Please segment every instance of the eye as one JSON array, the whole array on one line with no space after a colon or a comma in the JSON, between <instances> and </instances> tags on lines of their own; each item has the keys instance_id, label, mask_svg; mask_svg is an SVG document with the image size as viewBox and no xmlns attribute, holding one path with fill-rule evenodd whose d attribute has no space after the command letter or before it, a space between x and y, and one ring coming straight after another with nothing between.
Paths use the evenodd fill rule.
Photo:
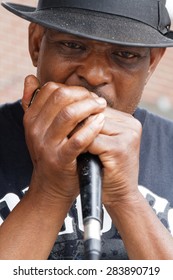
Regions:
<instances>
[{"instance_id":1,"label":"eye","mask_svg":"<svg viewBox=\"0 0 173 280\"><path fill-rule=\"evenodd\" d=\"M70 49L74 49L79 50L80 49L84 49L84 47L80 44L76 42L68 41L64 41L66 42L61 42L61 44Z\"/></svg>"},{"instance_id":2,"label":"eye","mask_svg":"<svg viewBox=\"0 0 173 280\"><path fill-rule=\"evenodd\" d=\"M138 57L139 57L139 55L131 52L125 51L120 51L116 53L116 55L122 58L128 59L132 59Z\"/></svg>"}]
</instances>

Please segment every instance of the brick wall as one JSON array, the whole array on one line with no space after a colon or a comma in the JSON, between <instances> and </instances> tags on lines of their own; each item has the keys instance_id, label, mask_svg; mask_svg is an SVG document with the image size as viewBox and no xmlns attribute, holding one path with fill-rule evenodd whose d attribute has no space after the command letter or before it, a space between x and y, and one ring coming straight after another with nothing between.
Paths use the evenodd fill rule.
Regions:
<instances>
[{"instance_id":1,"label":"brick wall","mask_svg":"<svg viewBox=\"0 0 173 280\"><path fill-rule=\"evenodd\" d=\"M35 68L33 67L29 57L28 50L27 36L28 22L10 13L0 5L0 40L1 44L0 53L0 103L13 101L18 99L21 95L23 87L23 80L26 75L31 73L35 74ZM16 0L15 2L23 4L27 4L35 6L37 1L33 0L25 1Z\"/></svg>"},{"instance_id":2,"label":"brick wall","mask_svg":"<svg viewBox=\"0 0 173 280\"><path fill-rule=\"evenodd\" d=\"M165 54L145 88L144 93L142 99L142 107L146 107L156 113L163 115L163 116L173 118L173 48L168 48Z\"/></svg>"},{"instance_id":3,"label":"brick wall","mask_svg":"<svg viewBox=\"0 0 173 280\"><path fill-rule=\"evenodd\" d=\"M0 54L0 103L9 102L16 100L22 95L23 83L24 77L29 74L35 74L35 68L33 67L28 54L27 37L27 29L29 24L30 23L10 13L0 6L0 39L1 43ZM159 66L150 80L144 91L142 102L142 106L151 108L152 110L167 116L173 117L173 48L167 49L166 53ZM32 6L36 6L37 0L16 0L15 2Z\"/></svg>"}]
</instances>

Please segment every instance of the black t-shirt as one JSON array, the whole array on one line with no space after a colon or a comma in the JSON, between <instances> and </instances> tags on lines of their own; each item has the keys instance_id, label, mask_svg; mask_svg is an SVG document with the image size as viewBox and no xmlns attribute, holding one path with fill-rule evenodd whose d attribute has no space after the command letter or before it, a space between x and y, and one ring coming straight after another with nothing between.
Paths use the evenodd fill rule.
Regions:
<instances>
[{"instance_id":1,"label":"black t-shirt","mask_svg":"<svg viewBox=\"0 0 173 280\"><path fill-rule=\"evenodd\" d=\"M143 128L140 156L139 188L141 192L147 200L159 218L169 231L173 233L173 122L163 119L150 113L142 109L137 109L134 115L142 124ZM23 125L23 111L19 101L13 104L7 104L0 107L0 200L0 225L14 207L20 200L27 190L30 180L32 172L32 163L26 146ZM48 259L84 259L83 234L83 225L80 199L80 195L74 203L67 216L50 255ZM128 257L119 233L113 225L110 217L103 206L102 252L102 259L128 259Z\"/></svg>"}]
</instances>

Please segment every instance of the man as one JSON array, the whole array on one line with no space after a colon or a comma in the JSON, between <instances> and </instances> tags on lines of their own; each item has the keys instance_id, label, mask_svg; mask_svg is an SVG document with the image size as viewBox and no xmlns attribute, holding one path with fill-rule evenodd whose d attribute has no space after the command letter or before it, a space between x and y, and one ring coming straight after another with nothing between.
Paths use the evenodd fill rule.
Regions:
<instances>
[{"instance_id":1,"label":"man","mask_svg":"<svg viewBox=\"0 0 173 280\"><path fill-rule=\"evenodd\" d=\"M0 257L6 259L84 259L83 238L83 227L82 223L76 158L82 153L87 152L99 156L103 167L103 186L102 193L103 211L102 252L101 259L173 259L173 240L171 235L172 225L171 221L173 200L172 176L173 160L173 124L137 108L144 87L163 55L166 47L173 46L173 34L170 30L170 19L165 6L165 1L149 0L115 1L111 0L87 1L49 1L39 0L37 9L10 3L3 3L3 6L15 14L32 22L29 27L29 49L32 61L37 70L37 77L29 76L25 80L22 104L25 112L24 117L25 136L22 127L23 111L19 102L11 105L6 105L1 108L1 173L1 215L3 220L7 218L0 228ZM32 161L32 165L25 143L25 138ZM13 211L6 217L8 208ZM12 207L18 203L17 207Z\"/></svg>"}]
</instances>

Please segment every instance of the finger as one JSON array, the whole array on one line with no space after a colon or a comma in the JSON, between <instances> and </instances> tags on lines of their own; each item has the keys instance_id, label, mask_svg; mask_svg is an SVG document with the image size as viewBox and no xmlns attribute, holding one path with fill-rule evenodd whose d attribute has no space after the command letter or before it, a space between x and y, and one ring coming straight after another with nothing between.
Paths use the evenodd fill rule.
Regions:
<instances>
[{"instance_id":1,"label":"finger","mask_svg":"<svg viewBox=\"0 0 173 280\"><path fill-rule=\"evenodd\" d=\"M101 133L108 135L116 135L128 129L129 129L133 130L137 132L141 131L142 127L140 122L131 115L126 113L115 110L107 107L104 111L105 117L105 123Z\"/></svg>"},{"instance_id":2,"label":"finger","mask_svg":"<svg viewBox=\"0 0 173 280\"><path fill-rule=\"evenodd\" d=\"M58 107L56 103L56 108L52 106L52 102L49 100L52 100L54 95L54 99L56 100L56 98L57 90L63 85L52 82L49 82L42 87L32 103L32 105L25 112L24 121L24 125L27 126L33 124L33 129L39 131L41 130L43 135L43 129L44 131L47 129L48 125L45 124L49 123L48 124L52 122L53 117L51 118L52 115L56 114L56 111Z\"/></svg>"},{"instance_id":3,"label":"finger","mask_svg":"<svg viewBox=\"0 0 173 280\"><path fill-rule=\"evenodd\" d=\"M94 112L92 107L97 108L101 106L96 100L102 100L103 103L106 104L106 101L103 100L103 98L93 97L89 91L84 88L77 87L73 87L61 86L52 93L44 104L39 100L44 99L45 92L47 87L41 90L41 91L31 107L33 107L33 115L37 109L38 113L38 106L42 106L38 115L39 128L49 127L56 118L54 128L57 132L57 129L62 130L66 129L67 123L69 120L69 124L74 117L78 115L82 114L82 112L89 111L89 107L85 104L88 102L83 100L89 100L89 106L91 106L91 114ZM80 105L80 102L84 102L83 105ZM89 116L85 114L84 118ZM79 122L76 117L76 123ZM79 121L83 119L80 116ZM98 110L94 109L97 114ZM105 104L101 107L106 106ZM70 128L68 131L71 132Z\"/></svg>"},{"instance_id":4,"label":"finger","mask_svg":"<svg viewBox=\"0 0 173 280\"><path fill-rule=\"evenodd\" d=\"M76 100L84 98L86 98L84 97L90 93L86 90L79 94L79 92L74 89L73 88L69 90L67 86L59 83L49 82L48 82L41 88L39 94L35 99L30 108L30 115L34 116L38 116L40 113L40 118L45 122L49 121L50 117L52 120L62 108Z\"/></svg>"},{"instance_id":5,"label":"finger","mask_svg":"<svg viewBox=\"0 0 173 280\"><path fill-rule=\"evenodd\" d=\"M38 94L34 97L34 101L33 99L32 101L33 95L31 95L31 99L29 100L29 104L33 106L31 106L29 107L30 115L33 116L38 116L38 115L42 109L42 108L49 98L53 92L57 90L60 86L60 84L57 84L53 82L49 82L41 88L39 90L39 94Z\"/></svg>"},{"instance_id":6,"label":"finger","mask_svg":"<svg viewBox=\"0 0 173 280\"><path fill-rule=\"evenodd\" d=\"M55 118L50 127L48 133L49 138L56 139L57 143L63 139L70 136L76 132L81 126L81 122L86 120L86 119L92 115L98 114L104 110L106 106L106 101L102 98L92 98L90 95L90 98L87 98L80 101L78 101L67 106L60 111ZM82 126L84 126L84 123L82 123Z\"/></svg>"},{"instance_id":7,"label":"finger","mask_svg":"<svg viewBox=\"0 0 173 280\"><path fill-rule=\"evenodd\" d=\"M61 149L58 150L58 154L57 155L61 161L62 162L69 163L75 160L76 160L77 156L83 152L86 151L87 147L91 144L99 133L104 123L104 114L100 113L98 114L90 117L86 122L82 128L78 131L69 139L64 142L61 148Z\"/></svg>"},{"instance_id":8,"label":"finger","mask_svg":"<svg viewBox=\"0 0 173 280\"><path fill-rule=\"evenodd\" d=\"M107 107L105 111L105 116L109 118L116 118L117 122L127 122L134 118L133 115L120 111L119 111L115 109L113 109L109 107Z\"/></svg>"},{"instance_id":9,"label":"finger","mask_svg":"<svg viewBox=\"0 0 173 280\"><path fill-rule=\"evenodd\" d=\"M24 83L24 88L22 100L22 106L25 112L28 108L28 104L29 106L30 101L35 90L39 88L39 82L37 78L33 75L30 75L26 77Z\"/></svg>"},{"instance_id":10,"label":"finger","mask_svg":"<svg viewBox=\"0 0 173 280\"><path fill-rule=\"evenodd\" d=\"M41 88L39 93L36 97L33 103L26 112L24 118L24 124L25 128L33 127L32 128L33 133L38 135L40 132L40 137L43 136L48 135L48 141L54 141L54 135L52 131L52 140L50 136L51 134L47 133L48 128L49 128L56 117L59 113L66 105L71 104L90 97L92 99L101 99L95 95L94 98L89 91L84 88L78 87L69 87L51 82L50 82ZM56 135L66 128L66 122L64 122L63 125L59 125L57 130L57 125L54 126L56 133ZM71 131L75 126L68 130ZM78 112L78 108L76 108L76 112ZM96 103L96 104L98 108L98 103ZM55 136L56 141L58 142L56 138ZM84 107L86 106L81 106Z\"/></svg>"},{"instance_id":11,"label":"finger","mask_svg":"<svg viewBox=\"0 0 173 280\"><path fill-rule=\"evenodd\" d=\"M88 148L89 153L95 154L99 156L104 166L109 162L115 161L115 159L128 157L129 155L132 151L136 154L138 154L140 146L141 132L140 128L139 130L128 128L126 127L122 129L122 127L118 125L117 124L117 128L114 127L114 133L112 134L103 134L104 128L101 129L100 132ZM105 122L104 125L105 127Z\"/></svg>"}]
</instances>

